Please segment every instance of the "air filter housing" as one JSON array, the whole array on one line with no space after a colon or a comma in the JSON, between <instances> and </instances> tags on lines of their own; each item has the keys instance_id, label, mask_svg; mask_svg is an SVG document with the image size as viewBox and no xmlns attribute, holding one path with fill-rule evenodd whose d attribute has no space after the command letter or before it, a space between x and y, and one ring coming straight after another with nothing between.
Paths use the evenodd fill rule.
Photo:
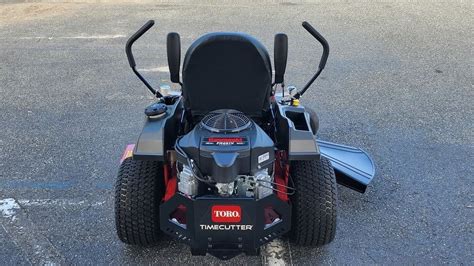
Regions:
<instances>
[{"instance_id":1,"label":"air filter housing","mask_svg":"<svg viewBox=\"0 0 474 266\"><path fill-rule=\"evenodd\" d=\"M222 109L211 112L204 117L201 121L202 127L212 132L219 133L235 133L243 131L251 126L251 120L245 115L243 113L236 110L228 109Z\"/></svg>"}]
</instances>

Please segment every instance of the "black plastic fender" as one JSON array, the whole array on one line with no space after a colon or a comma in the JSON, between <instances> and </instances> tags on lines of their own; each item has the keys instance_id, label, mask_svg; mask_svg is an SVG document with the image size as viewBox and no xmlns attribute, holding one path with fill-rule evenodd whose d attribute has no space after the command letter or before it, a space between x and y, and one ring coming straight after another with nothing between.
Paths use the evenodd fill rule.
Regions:
<instances>
[{"instance_id":1,"label":"black plastic fender","mask_svg":"<svg viewBox=\"0 0 474 266\"><path fill-rule=\"evenodd\" d=\"M296 106L277 104L276 105L277 109L276 116L278 132L277 133L278 144L280 148L288 151L289 160L314 160L320 158L320 152L314 135L311 129L310 120L310 116L303 106Z\"/></svg>"},{"instance_id":2,"label":"black plastic fender","mask_svg":"<svg viewBox=\"0 0 474 266\"><path fill-rule=\"evenodd\" d=\"M166 151L172 149L176 140L178 133L180 120L183 109L182 102L182 98L178 98L172 105L167 105L166 114L156 117L147 117L142 131L136 143L133 153L133 158L139 160L153 160L164 161L166 156L165 157Z\"/></svg>"}]
</instances>

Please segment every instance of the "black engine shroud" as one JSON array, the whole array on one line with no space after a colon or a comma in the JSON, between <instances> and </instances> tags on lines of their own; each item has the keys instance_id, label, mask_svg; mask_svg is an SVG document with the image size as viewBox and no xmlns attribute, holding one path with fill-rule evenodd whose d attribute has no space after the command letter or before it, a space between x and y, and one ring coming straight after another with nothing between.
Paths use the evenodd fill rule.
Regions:
<instances>
[{"instance_id":1,"label":"black engine shroud","mask_svg":"<svg viewBox=\"0 0 474 266\"><path fill-rule=\"evenodd\" d=\"M250 120L249 126L237 132L218 132L210 130L205 124L200 123L191 131L178 140L177 144L189 157L195 161L203 175L210 176L212 180L218 183L229 183L234 181L238 175L252 175L260 169L269 168L270 173L274 167L271 166L274 160L274 142L257 124ZM187 164L187 159L178 153L178 161Z\"/></svg>"}]
</instances>

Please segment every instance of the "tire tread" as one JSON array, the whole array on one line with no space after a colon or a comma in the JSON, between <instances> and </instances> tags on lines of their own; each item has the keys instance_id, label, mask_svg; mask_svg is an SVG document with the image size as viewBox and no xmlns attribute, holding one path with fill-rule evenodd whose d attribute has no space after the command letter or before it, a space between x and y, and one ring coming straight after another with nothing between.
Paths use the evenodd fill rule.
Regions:
<instances>
[{"instance_id":1,"label":"tire tread","mask_svg":"<svg viewBox=\"0 0 474 266\"><path fill-rule=\"evenodd\" d=\"M293 180L295 184L296 192L291 198L293 206L293 214L292 229L290 238L295 244L303 246L321 246L329 243L334 239L336 230L337 206L337 189L334 170L329 160L321 156L321 160L305 161L294 161L291 165L291 172Z\"/></svg>"},{"instance_id":2,"label":"tire tread","mask_svg":"<svg viewBox=\"0 0 474 266\"><path fill-rule=\"evenodd\" d=\"M158 241L160 236L159 205L164 192L162 163L154 161L140 161L127 158L122 163L119 169L115 189L115 216L116 228L119 239L126 244L146 246L153 245Z\"/></svg>"}]
</instances>

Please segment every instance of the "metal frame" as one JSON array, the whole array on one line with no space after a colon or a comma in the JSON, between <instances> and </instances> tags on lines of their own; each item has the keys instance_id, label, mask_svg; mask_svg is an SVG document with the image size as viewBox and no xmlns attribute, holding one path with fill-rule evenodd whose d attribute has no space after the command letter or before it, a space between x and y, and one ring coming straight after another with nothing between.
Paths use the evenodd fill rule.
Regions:
<instances>
[{"instance_id":1,"label":"metal frame","mask_svg":"<svg viewBox=\"0 0 474 266\"><path fill-rule=\"evenodd\" d=\"M229 259L241 253L245 253L249 255L258 253L258 248L274 239L282 236L291 229L291 204L281 200L274 194L261 199L230 197L229 198L210 196L206 196L190 198L178 192L172 198L160 205L160 222L161 230L172 237L190 246L194 255L203 255L209 253L222 259ZM211 230L202 230L200 225L211 225L215 224L211 220L211 207L214 205L239 205L242 210L242 219L239 225L253 225L252 230L227 230L223 231ZM270 206L279 214L281 220L265 229L264 208ZM170 219L171 214L181 205L186 207L186 227L181 226Z\"/></svg>"}]
</instances>

